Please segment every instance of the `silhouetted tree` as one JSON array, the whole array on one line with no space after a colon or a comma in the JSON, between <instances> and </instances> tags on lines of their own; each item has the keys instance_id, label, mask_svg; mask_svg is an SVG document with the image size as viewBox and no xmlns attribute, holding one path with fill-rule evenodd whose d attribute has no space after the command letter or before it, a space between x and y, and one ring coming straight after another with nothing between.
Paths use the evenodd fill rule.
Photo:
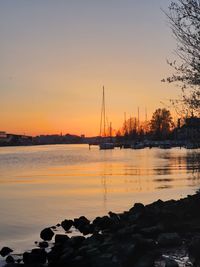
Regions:
<instances>
[{"instance_id":1,"label":"silhouetted tree","mask_svg":"<svg viewBox=\"0 0 200 267\"><path fill-rule=\"evenodd\" d=\"M174 74L166 79L167 80L163 79L163 81L174 82L180 82L183 93L183 97L180 102L186 104L190 109L198 111L200 106L200 0L175 0L171 2L169 7L169 11L165 13L169 20L172 31L177 41L177 46L176 53L178 57L179 61L169 62L169 63L174 69Z\"/></svg>"},{"instance_id":2,"label":"silhouetted tree","mask_svg":"<svg viewBox=\"0 0 200 267\"><path fill-rule=\"evenodd\" d=\"M152 118L150 124L150 128L153 135L156 139L162 139L167 137L174 125L170 112L170 111L164 108L162 109L159 108L153 113Z\"/></svg>"}]
</instances>

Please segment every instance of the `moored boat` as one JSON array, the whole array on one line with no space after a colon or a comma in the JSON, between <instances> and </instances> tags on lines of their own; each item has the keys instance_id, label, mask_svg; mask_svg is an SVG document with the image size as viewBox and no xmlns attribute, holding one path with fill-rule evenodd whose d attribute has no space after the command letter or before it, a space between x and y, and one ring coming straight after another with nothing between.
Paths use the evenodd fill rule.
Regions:
<instances>
[{"instance_id":1,"label":"moored boat","mask_svg":"<svg viewBox=\"0 0 200 267\"><path fill-rule=\"evenodd\" d=\"M138 142L134 144L130 147L133 149L141 149L145 148L145 146L143 142Z\"/></svg>"},{"instance_id":2,"label":"moored boat","mask_svg":"<svg viewBox=\"0 0 200 267\"><path fill-rule=\"evenodd\" d=\"M107 138L106 129L106 121L105 116L106 118L105 101L105 96L104 85L103 88L103 92L102 105L101 112L100 129L100 137L101 139L99 145L99 149L102 150L114 149L115 148L115 144L112 141L112 125L110 122L110 134Z\"/></svg>"},{"instance_id":3,"label":"moored boat","mask_svg":"<svg viewBox=\"0 0 200 267\"><path fill-rule=\"evenodd\" d=\"M103 143L99 144L100 151L101 150L103 150L114 149L115 147L114 143Z\"/></svg>"}]
</instances>

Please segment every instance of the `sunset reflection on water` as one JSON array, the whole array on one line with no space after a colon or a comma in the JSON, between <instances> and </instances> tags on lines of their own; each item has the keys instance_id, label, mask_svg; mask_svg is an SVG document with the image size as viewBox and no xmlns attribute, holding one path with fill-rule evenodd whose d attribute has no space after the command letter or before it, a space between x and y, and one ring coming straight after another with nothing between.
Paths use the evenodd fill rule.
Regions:
<instances>
[{"instance_id":1,"label":"sunset reflection on water","mask_svg":"<svg viewBox=\"0 0 200 267\"><path fill-rule=\"evenodd\" d=\"M158 149L126 150L101 151L94 147L90 151L86 145L55 145L51 146L0 148L0 210L1 214L0 231L0 243L9 245L11 241L18 244L26 243L37 236L40 230L44 227L55 224L66 218L73 218L78 216L85 215L91 219L98 215L103 215L110 211L121 212L130 208L136 202L148 203L160 199L178 198L194 192L199 188L200 151L196 150L175 149L165 150Z\"/></svg>"}]
</instances>

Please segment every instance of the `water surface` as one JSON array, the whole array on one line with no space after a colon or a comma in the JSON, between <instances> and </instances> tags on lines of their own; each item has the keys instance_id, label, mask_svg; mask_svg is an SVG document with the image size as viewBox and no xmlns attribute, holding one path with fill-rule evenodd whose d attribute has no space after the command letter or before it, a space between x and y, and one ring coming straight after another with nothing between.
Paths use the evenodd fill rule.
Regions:
<instances>
[{"instance_id":1,"label":"water surface","mask_svg":"<svg viewBox=\"0 0 200 267\"><path fill-rule=\"evenodd\" d=\"M177 199L188 194L194 193L200 186L199 174L200 150L171 149L167 150L156 149L130 150L132 149L123 150L117 149L113 150L101 151L95 146L90 151L87 145L52 145L50 146L12 147L0 148L0 246L7 245L19 250L19 251L32 246L33 242L39 239L39 232L45 227L56 224L65 218L72 218L84 215L91 219L98 215L104 215L109 211L120 212L128 209L136 202L149 203L160 198L164 200L173 198Z\"/></svg>"}]
</instances>

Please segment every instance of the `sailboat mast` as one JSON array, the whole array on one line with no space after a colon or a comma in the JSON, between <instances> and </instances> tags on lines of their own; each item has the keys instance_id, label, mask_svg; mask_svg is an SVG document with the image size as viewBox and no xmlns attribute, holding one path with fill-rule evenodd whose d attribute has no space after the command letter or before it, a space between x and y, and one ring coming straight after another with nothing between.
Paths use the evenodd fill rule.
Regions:
<instances>
[{"instance_id":1,"label":"sailboat mast","mask_svg":"<svg viewBox=\"0 0 200 267\"><path fill-rule=\"evenodd\" d=\"M105 137L106 135L106 122L105 115L106 117L105 110L105 94L104 85L103 88L103 93L102 102L101 113L100 128L100 136L101 136Z\"/></svg>"},{"instance_id":2,"label":"sailboat mast","mask_svg":"<svg viewBox=\"0 0 200 267\"><path fill-rule=\"evenodd\" d=\"M124 112L124 136L127 132L127 125L126 116L126 112Z\"/></svg>"},{"instance_id":3,"label":"sailboat mast","mask_svg":"<svg viewBox=\"0 0 200 267\"><path fill-rule=\"evenodd\" d=\"M112 137L112 122L110 122L110 137Z\"/></svg>"},{"instance_id":4,"label":"sailboat mast","mask_svg":"<svg viewBox=\"0 0 200 267\"><path fill-rule=\"evenodd\" d=\"M104 85L103 87L103 124L104 122L103 126L103 130L104 128L103 133L104 138L106 135L106 120L105 115L106 117L105 110L105 94Z\"/></svg>"},{"instance_id":5,"label":"sailboat mast","mask_svg":"<svg viewBox=\"0 0 200 267\"><path fill-rule=\"evenodd\" d=\"M145 133L147 133L147 108L145 106Z\"/></svg>"}]
</instances>

